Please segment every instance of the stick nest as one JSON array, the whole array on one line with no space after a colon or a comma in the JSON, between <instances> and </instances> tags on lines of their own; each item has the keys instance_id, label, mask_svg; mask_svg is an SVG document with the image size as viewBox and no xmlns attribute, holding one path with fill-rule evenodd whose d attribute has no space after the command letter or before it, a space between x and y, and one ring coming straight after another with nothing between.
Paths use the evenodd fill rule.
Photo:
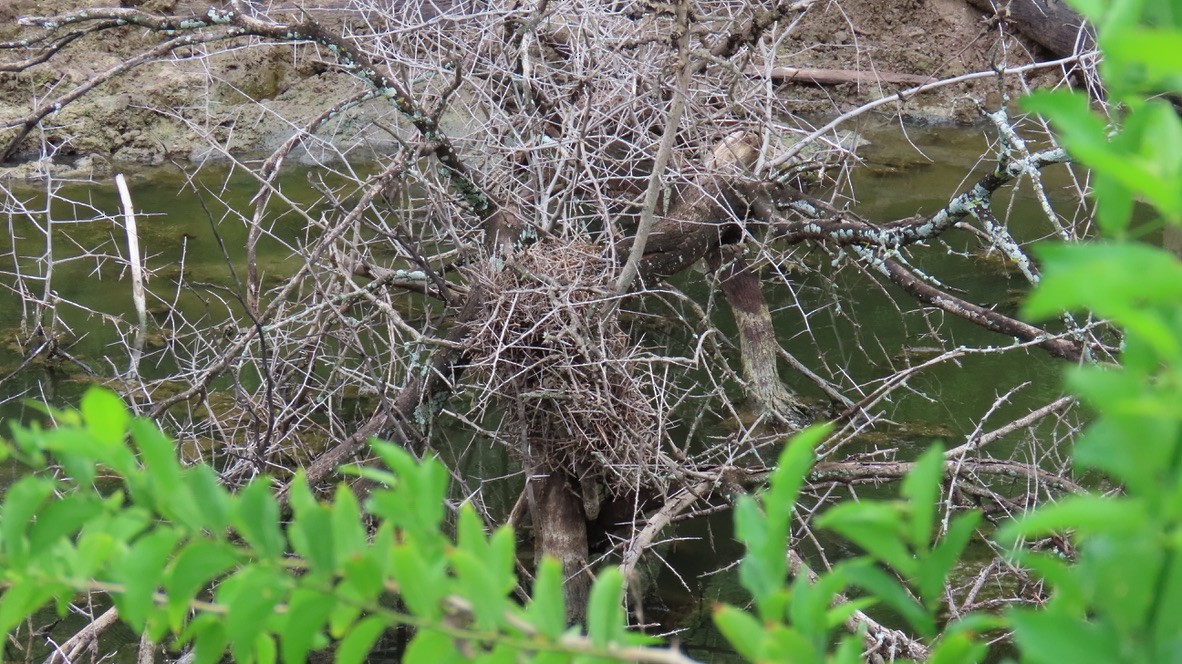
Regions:
<instances>
[{"instance_id":1,"label":"stick nest","mask_svg":"<svg viewBox=\"0 0 1182 664\"><path fill-rule=\"evenodd\" d=\"M583 480L602 477L612 492L635 490L658 479L659 443L665 428L655 401L661 397L650 357L645 356L620 327L618 316L612 314L614 264L603 257L600 248L590 244L543 242L524 250L513 263L499 270L488 269L472 274L473 283L486 289L488 295L478 328L471 329L472 367L481 384L475 410L482 416L501 411L500 431L519 455L534 459L538 472L565 471Z\"/></svg>"}]
</instances>

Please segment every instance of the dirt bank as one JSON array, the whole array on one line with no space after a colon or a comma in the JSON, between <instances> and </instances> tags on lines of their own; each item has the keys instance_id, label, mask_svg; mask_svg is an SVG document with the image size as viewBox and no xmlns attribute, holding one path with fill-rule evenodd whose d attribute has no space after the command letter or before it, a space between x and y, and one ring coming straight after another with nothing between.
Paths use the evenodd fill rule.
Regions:
<instances>
[{"instance_id":1,"label":"dirt bank","mask_svg":"<svg viewBox=\"0 0 1182 664\"><path fill-rule=\"evenodd\" d=\"M220 150L240 153L271 148L289 136L292 129L363 87L310 47L285 45L241 46L208 55L198 50L178 50L164 61L144 64L108 82L44 120L23 144L15 160L27 162L8 175L35 176L56 165L73 164L78 175L100 175L114 163L158 164L168 160L188 161L220 156ZM962 0L823 0L815 4L778 47L776 63L753 62L753 66L810 67L884 74L905 74L944 78L1006 64L1010 67L1049 57L1015 38L1006 36ZM77 40L48 62L19 73L0 73L0 126L21 122L33 109L102 74L162 38L130 26ZM821 86L800 82L781 84L778 89L794 110L819 117L839 113L909 86L864 80L854 83ZM962 122L977 120L974 102L998 88L989 80L949 87L887 108L914 119ZM371 120L388 110L374 104L327 124L320 133L339 143L369 143L379 150L389 138ZM96 0L7 0L0 8L0 39L17 34L17 17L45 15L80 6L110 6ZM124 4L152 11L182 14L210 6L195 0L124 0ZM340 21L346 0L307 2L308 12Z\"/></svg>"}]
</instances>

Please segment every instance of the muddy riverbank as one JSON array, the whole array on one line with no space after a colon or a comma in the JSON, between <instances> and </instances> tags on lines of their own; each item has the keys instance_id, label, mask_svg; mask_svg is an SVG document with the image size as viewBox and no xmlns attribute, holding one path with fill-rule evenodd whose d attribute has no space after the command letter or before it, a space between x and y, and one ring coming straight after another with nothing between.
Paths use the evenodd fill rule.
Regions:
<instances>
[{"instance_id":1,"label":"muddy riverbank","mask_svg":"<svg viewBox=\"0 0 1182 664\"><path fill-rule=\"evenodd\" d=\"M8 178L37 178L50 172L64 177L102 177L116 164L156 165L167 162L196 162L273 148L334 104L364 90L364 83L342 70L329 53L309 45L229 43L182 49L117 75L47 117L22 143L6 169ZM810 117L830 117L910 86L883 81L903 77L947 78L990 69L1001 62L1012 68L1050 56L989 25L988 18L961 0L904 1L880 0L817 2L780 41L755 51L749 65L754 73L774 67L803 67L863 73L857 82L820 85L810 82L777 83L777 91L790 111ZM77 87L98 78L167 38L140 28L128 27L79 38L45 63L17 73L0 73L0 126L14 124ZM976 102L997 93L997 81L986 79L949 86L882 109L916 122L971 123L979 119ZM389 105L374 99L324 124L317 133L332 144L377 151L387 150L393 140L384 128L398 123ZM72 8L109 6L100 0L13 0L0 6L0 39L15 36L20 18L64 12ZM329 25L358 20L346 0L288 3ZM175 16L198 13L211 4L194 0L124 0L124 5ZM441 18L429 2L404 8L408 16ZM1023 83L1013 76L1008 91L1019 92ZM15 129L0 130L0 138L8 138ZM1024 84L1038 85L1037 75ZM1048 71L1044 83L1057 75Z\"/></svg>"}]
</instances>

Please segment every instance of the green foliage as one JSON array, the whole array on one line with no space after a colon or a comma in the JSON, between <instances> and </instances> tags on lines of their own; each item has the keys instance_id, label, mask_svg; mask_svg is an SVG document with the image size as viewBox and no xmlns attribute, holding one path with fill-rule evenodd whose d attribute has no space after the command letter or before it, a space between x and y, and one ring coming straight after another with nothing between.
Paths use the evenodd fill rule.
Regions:
<instances>
[{"instance_id":1,"label":"green foliage","mask_svg":"<svg viewBox=\"0 0 1182 664\"><path fill-rule=\"evenodd\" d=\"M506 527L489 534L471 506L459 507L452 538L447 536L447 471L434 459L419 461L397 447L375 441L374 449L390 469L362 471L382 484L363 506L345 485L338 486L332 502L318 501L301 475L290 484L290 514L284 514L270 480L261 477L234 495L218 484L214 471L203 465L181 468L173 442L148 420L132 418L120 400L107 390L93 389L83 398L81 410L54 412L61 426L51 430L15 426L7 452L37 470L50 458L70 460L66 477L33 472L8 488L0 512L0 624L7 633L50 602L62 611L77 592L108 592L125 624L158 640L174 634L177 645L193 643L199 662L217 662L228 649L236 662L299 662L335 641L337 662L362 662L384 632L397 625L420 627L409 648L408 661L515 661L544 653L546 662L617 660L638 657L649 638L628 631L622 606L623 580L617 570L602 571L590 594L586 637L564 623L561 568L551 560L541 565L532 602L522 606L509 597L517 585L515 538ZM371 537L366 519L379 523ZM103 475L103 491L93 481Z\"/></svg>"},{"instance_id":2,"label":"green foliage","mask_svg":"<svg viewBox=\"0 0 1182 664\"><path fill-rule=\"evenodd\" d=\"M335 643L338 662L361 662L386 630L399 625L417 628L405 656L409 662L498 661L586 662L661 659L675 653L642 648L652 639L628 630L623 604L624 582L617 569L602 570L589 595L585 635L565 624L561 566L549 559L540 565L531 600L523 606L510 596L517 586L515 537L507 527L488 533L473 508L462 504L449 526L446 471L432 458L420 462L393 445L372 443L389 470L353 470L381 483L363 506L343 484L330 502L319 501L301 475L291 482L286 515L269 480L260 477L235 495L220 486L208 466L181 467L169 438L147 420L133 419L114 395L96 388L86 395L80 412L55 412L62 425L52 430L15 427L9 453L37 469L66 453L77 476L27 475L9 488L0 511L0 573L6 589L0 599L0 621L7 631L50 602L61 609L80 591L108 592L125 624L158 640L173 634L177 645L192 643L199 662L216 662L227 650L237 662L305 661L309 653ZM818 521L862 546L868 554L813 578L803 567L790 573L787 555L794 505L827 427L817 426L798 435L786 447L762 497L742 497L736 506L737 533L750 547L738 575L755 600L756 614L723 605L716 609L716 623L740 653L754 661L857 662L862 648L857 635L836 636L852 613L881 602L903 616L917 632L935 641L940 589L976 526L976 514L961 515L940 538L934 531L944 462L938 448L923 457L903 484L904 501L837 505ZM971 662L977 646L962 633L940 640L935 655ZM840 595L856 588L867 592L867 598L837 602ZM92 481L101 474L105 478L103 492ZM371 536L363 522L378 523Z\"/></svg>"},{"instance_id":3,"label":"green foliage","mask_svg":"<svg viewBox=\"0 0 1182 664\"><path fill-rule=\"evenodd\" d=\"M1182 521L1182 440L1179 426L1182 411L1182 261L1158 247L1132 242L1131 203L1138 198L1155 207L1163 224L1182 226L1182 119L1161 93L1182 93L1182 11L1171 0L1076 3L1098 27L1105 58L1102 73L1120 120L1114 127L1092 112L1081 95L1039 95L1028 104L1048 116L1061 131L1063 144L1096 174L1096 206L1102 227L1116 242L1042 248L1044 281L1024 308L1028 316L1044 316L1064 310L1094 311L1116 323L1124 333L1121 367L1078 367L1069 374L1068 384L1099 416L1077 444L1074 457L1077 467L1101 471L1124 488L1114 496L1083 495L1071 497L1004 528L998 538L1009 543L1051 533L1072 533L1077 558L1072 562L1016 549L1016 559L1038 572L1054 591L1044 610L1012 610L1007 616L1026 662L1178 661L1182 656L1182 560L1177 534Z\"/></svg>"},{"instance_id":4,"label":"green foliage","mask_svg":"<svg viewBox=\"0 0 1182 664\"><path fill-rule=\"evenodd\" d=\"M981 520L975 511L955 517L943 537L936 537L936 513L943 474L943 452L937 446L921 457L903 483L903 501L843 502L830 509L815 522L818 527L830 529L860 546L868 555L840 563L830 571L814 576L802 565L788 587L765 585L773 574L740 574L740 581L756 600L757 616L731 606L717 606L714 618L720 630L748 660L809 663L862 661L859 635L849 634L837 638L836 633L853 613L880 603L898 613L919 634L937 644L931 657L958 662L979 661L986 650L963 633L951 628L946 637L938 639L937 618L945 582ZM744 497L736 506L736 531L749 547L742 564L747 569L785 571L792 507L811 464L813 451L829 429L816 426L798 435L785 449L766 493L757 500ZM864 591L866 598L850 601L842 598L851 588ZM976 627L984 623L973 615L966 622Z\"/></svg>"},{"instance_id":5,"label":"green foliage","mask_svg":"<svg viewBox=\"0 0 1182 664\"><path fill-rule=\"evenodd\" d=\"M1155 224L1131 226L1134 201L1145 201L1160 214L1160 223L1182 227L1182 120L1167 95L1182 95L1182 9L1172 0L1091 0L1074 3L1097 25L1106 57L1102 70L1118 119L1115 124L1093 111L1086 96L1070 93L1039 93L1026 100L1027 108L1045 114L1060 131L1060 142L1093 173L1097 220L1111 241L1039 248L1044 277L1024 309L1026 316L1043 317L1065 311L1087 311L1107 318L1123 332L1122 364L1118 367L1082 366L1069 371L1068 386L1097 412L1097 419L1077 443L1076 466L1101 472L1123 489L1118 495L1087 494L1069 497L1004 527L997 538L1012 545L1014 559L1044 579L1052 597L1045 607L1009 610L1003 618L967 615L952 625L940 625L937 614L946 580L979 525L980 516L970 511L952 519L937 542L934 525L944 461L938 447L921 456L902 485L902 501L845 502L832 508L815 521L861 547L866 556L841 563L808 586L799 573L786 591L755 585L777 579L776 545L786 545L785 507L769 497L783 491L794 494L799 478L787 476L788 454L761 505L741 504L736 512L737 530L749 546L745 566L766 571L741 578L756 600L758 617L728 606L716 610L716 623L746 658L758 661L841 661L854 648L847 636L831 650L833 619L852 605L833 605L851 587L898 614L916 634L935 643L929 662L979 661L987 651L974 634L989 629L1010 629L1023 662L1182 662L1182 426L1182 263L1176 255L1133 239ZM1075 547L1075 560L1022 550L1023 538L1069 532Z\"/></svg>"},{"instance_id":6,"label":"green foliage","mask_svg":"<svg viewBox=\"0 0 1182 664\"><path fill-rule=\"evenodd\" d=\"M1099 44L1105 55L1101 71L1112 108L1121 115L1117 128L1091 109L1086 95L1064 91L1035 93L1024 102L1028 109L1047 116L1060 130L1060 140L1076 159L1093 170L1098 222L1106 233L1119 238L1127 233L1134 198L1140 197L1158 209L1164 220L1178 225L1182 219L1182 127L1182 120L1162 93L1177 93L1182 87L1182 15L1175 0L1077 0L1073 3L1099 30Z\"/></svg>"}]
</instances>

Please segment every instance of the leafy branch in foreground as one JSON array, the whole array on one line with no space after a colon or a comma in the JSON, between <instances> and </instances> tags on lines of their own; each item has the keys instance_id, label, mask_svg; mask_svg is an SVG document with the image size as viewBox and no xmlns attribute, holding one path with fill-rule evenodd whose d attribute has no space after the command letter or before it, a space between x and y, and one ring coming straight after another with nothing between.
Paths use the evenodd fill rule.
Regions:
<instances>
[{"instance_id":1,"label":"leafy branch in foreground","mask_svg":"<svg viewBox=\"0 0 1182 664\"><path fill-rule=\"evenodd\" d=\"M338 662L361 662L386 630L401 626L416 630L404 656L409 662L472 661L607 661L690 662L676 650L647 647L653 638L627 629L621 574L614 568L601 572L590 593L585 632L565 624L562 571L557 561L544 561L524 607L510 597L517 585L515 537L505 526L488 535L475 511L464 504L449 518L447 471L433 459L418 461L396 446L375 441L372 448L386 468L351 469L379 486L362 506L347 486L339 484L332 502L317 501L301 475L292 484L289 514L283 514L268 478L258 478L234 495L220 485L215 471L206 465L180 466L173 441L148 419L133 418L115 394L96 388L85 394L79 411L55 411L56 429L14 427L13 440L4 450L37 470L47 467L50 454L63 469L60 477L37 471L10 486L0 507L0 574L6 587L0 602L0 625L7 633L50 601L62 612L79 592L109 594L124 622L156 643L172 633L178 645L192 643L199 663L218 661L227 648L237 662L304 662L309 653L335 644ZM935 504L942 475L940 450L930 452L903 484L909 502L841 504L821 519L826 526L851 539L918 589L922 603L869 558L846 562L819 577L798 568L789 587L789 519L826 427L813 427L788 443L765 496L741 498L736 508L737 534L748 545L739 580L754 596L756 616L734 607L719 607L714 618L739 653L754 661L858 661L862 650L856 637L845 637L831 660L827 655L836 628L878 600L900 614L925 638L934 639L938 592L978 521L975 513L957 518L940 544L932 546ZM932 656L967 647L946 633ZM869 590L870 598L847 602L840 594L852 586Z\"/></svg>"},{"instance_id":2,"label":"leafy branch in foreground","mask_svg":"<svg viewBox=\"0 0 1182 664\"><path fill-rule=\"evenodd\" d=\"M472 508L461 505L455 518L455 539L444 536L448 479L444 467L430 458L420 463L396 446L374 441L373 449L389 470L367 468L355 470L381 485L362 506L346 486L338 486L332 503L317 502L302 477L292 484L290 515L283 515L268 478L258 478L235 495L220 485L215 471L204 464L183 468L176 459L174 442L149 420L131 417L123 403L111 392L93 388L82 398L80 411L55 411L56 429L14 427L13 444L4 451L35 468L44 468L50 454L65 470L63 479L38 473L25 476L7 489L0 514L0 573L6 588L0 601L0 628L6 633L51 601L63 612L77 592L98 591L110 594L124 622L158 642L170 633L195 646L198 663L217 662L228 647L237 662L304 662L309 652L337 641L337 662L360 662L386 630L400 625L417 628L407 652L408 661L514 660L525 654L546 662L612 660L668 662L684 660L677 652L642 648L652 638L626 630L622 578L613 570L601 573L590 596L586 634L565 624L560 567L551 560L542 565L532 590L533 600L523 607L508 597L517 585L513 531L503 527L488 535ZM372 534L365 526L367 516L379 524Z\"/></svg>"},{"instance_id":3,"label":"leafy branch in foreground","mask_svg":"<svg viewBox=\"0 0 1182 664\"><path fill-rule=\"evenodd\" d=\"M1096 219L1109 240L1078 246L1046 246L1038 253L1044 264L1044 281L1024 306L1027 317L1047 317L1064 310L1091 312L1115 322L1124 333L1121 366L1081 366L1068 373L1068 384L1099 416L1074 447L1076 466L1100 472L1118 487L1111 495L1091 494L1067 498L1003 529L999 538L1013 542L1054 532L1073 532L1074 558L1024 551L1016 557L1054 589L1041 609L1014 609L1007 614L1025 662L1162 662L1182 659L1182 426L1182 264L1176 254L1135 238L1151 239L1147 231L1163 228L1174 234L1182 224L1182 121L1175 106L1182 91L1182 15L1172 0L1102 2L1077 0L1076 5L1098 29L1105 58L1102 70L1112 110L1120 116L1115 126L1091 109L1088 98L1077 93L1040 93L1025 101L1028 107L1048 117L1060 132L1062 144L1092 172ZM1134 201L1151 204L1157 217L1133 224Z\"/></svg>"}]
</instances>

